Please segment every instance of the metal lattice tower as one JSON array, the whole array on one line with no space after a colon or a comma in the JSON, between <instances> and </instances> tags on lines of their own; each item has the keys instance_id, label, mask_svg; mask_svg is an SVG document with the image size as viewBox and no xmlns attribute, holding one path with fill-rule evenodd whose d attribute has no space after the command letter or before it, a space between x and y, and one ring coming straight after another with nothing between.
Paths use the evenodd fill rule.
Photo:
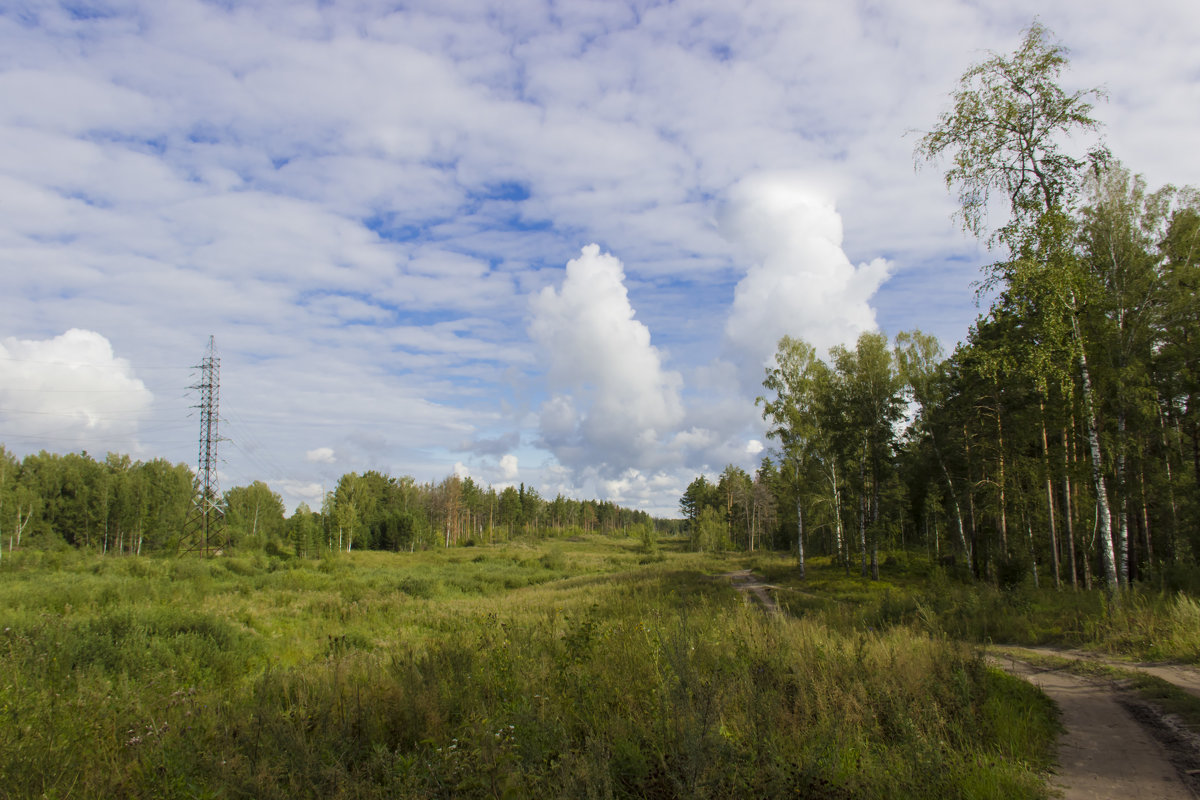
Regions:
<instances>
[{"instance_id":1,"label":"metal lattice tower","mask_svg":"<svg viewBox=\"0 0 1200 800\"><path fill-rule=\"evenodd\" d=\"M217 446L220 439L218 432L219 414L219 380L220 360L216 351L214 337L210 336L209 346L206 355L195 368L200 370L200 381L189 388L199 392L199 402L195 407L200 409L200 425L198 469L193 487L193 503L183 529L179 545L179 553L196 552L203 556L218 555L225 546L224 512L221 506L217 467Z\"/></svg>"}]
</instances>

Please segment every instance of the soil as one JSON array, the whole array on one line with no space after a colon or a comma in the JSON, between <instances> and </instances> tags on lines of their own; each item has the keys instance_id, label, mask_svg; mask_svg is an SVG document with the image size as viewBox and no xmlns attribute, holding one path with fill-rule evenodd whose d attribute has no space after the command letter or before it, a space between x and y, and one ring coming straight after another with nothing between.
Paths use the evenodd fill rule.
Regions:
<instances>
[{"instance_id":1,"label":"soil","mask_svg":"<svg viewBox=\"0 0 1200 800\"><path fill-rule=\"evenodd\" d=\"M1007 655L995 658L995 662L1008 671L1029 680L1044 691L1060 708L1065 732L1059 742L1059 767L1051 782L1067 800L1097 800L1101 798L1128 798L1132 800L1196 800L1200 758L1192 736L1152 707L1124 693L1110 682L1088 679L1052 669L1037 667ZM1069 658L1083 657L1070 652L1041 649L1037 651Z\"/></svg>"},{"instance_id":2,"label":"soil","mask_svg":"<svg viewBox=\"0 0 1200 800\"><path fill-rule=\"evenodd\" d=\"M776 588L764 582L749 569L722 574L715 577L729 579L734 587L742 594L745 603L757 602L762 609L769 614L777 615L781 612L772 592Z\"/></svg>"}]
</instances>

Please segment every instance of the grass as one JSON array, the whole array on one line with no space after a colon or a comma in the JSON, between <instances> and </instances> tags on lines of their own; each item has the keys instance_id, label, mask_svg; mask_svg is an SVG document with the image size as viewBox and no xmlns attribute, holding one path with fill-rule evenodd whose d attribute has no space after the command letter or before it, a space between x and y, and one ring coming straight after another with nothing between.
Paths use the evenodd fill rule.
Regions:
<instances>
[{"instance_id":1,"label":"grass","mask_svg":"<svg viewBox=\"0 0 1200 800\"><path fill-rule=\"evenodd\" d=\"M466 548L411 554L360 553L314 562L254 555L209 560L123 559L66 554L17 553L0 567L0 797L705 797L794 795L813 798L958 796L980 798L1041 797L1056 724L1053 710L1035 689L985 665L980 650L909 622L908 589L859 583L818 568L808 586L779 592L793 614L774 619L744 604L728 583L708 576L750 565L748 559L684 553L671 541L649 553L640 541L585 537L579 541ZM787 560L756 556L757 569L786 580Z\"/></svg>"},{"instance_id":2,"label":"grass","mask_svg":"<svg viewBox=\"0 0 1200 800\"><path fill-rule=\"evenodd\" d=\"M1113 602L1102 590L1035 588L1028 582L1009 590L966 580L965 576L947 571L918 555L898 554L883 564L880 581L869 581L830 563L828 559L811 559L808 565L808 580L799 581L792 559L772 554L758 554L754 560L758 571L779 587L778 600L795 615L817 613L840 630L906 625L936 635L982 644L1019 644L1075 647L1137 659L1200 663L1200 602L1187 593L1153 585L1124 590Z\"/></svg>"}]
</instances>

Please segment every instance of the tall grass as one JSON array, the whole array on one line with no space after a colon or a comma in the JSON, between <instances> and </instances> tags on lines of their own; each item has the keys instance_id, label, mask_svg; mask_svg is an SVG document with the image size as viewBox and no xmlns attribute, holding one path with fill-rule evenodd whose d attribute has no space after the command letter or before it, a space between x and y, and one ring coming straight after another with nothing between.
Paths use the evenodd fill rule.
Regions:
<instances>
[{"instance_id":1,"label":"tall grass","mask_svg":"<svg viewBox=\"0 0 1200 800\"><path fill-rule=\"evenodd\" d=\"M413 555L368 554L316 563L263 558L198 561L78 559L54 564L14 559L0 570L0 603L7 611L0 639L0 797L726 797L731 796L878 797L1039 797L1055 720L1036 690L986 667L976 650L905 626L853 626L834 609L797 618L772 618L744 605L727 583L706 577L736 566L717 557L663 552L648 565L640 543L592 539L540 549L518 545Z\"/></svg>"},{"instance_id":2,"label":"tall grass","mask_svg":"<svg viewBox=\"0 0 1200 800\"><path fill-rule=\"evenodd\" d=\"M1035 587L1028 581L1005 590L947 571L918 555L892 559L883 569L881 581L866 581L822 559L810 561L807 581L798 579L793 560L775 555L759 555L756 566L780 586L779 599L794 615L817 614L841 632L901 625L941 636L982 644L1054 645L1085 648L1142 659L1161 659L1200 664L1200 605L1195 596L1160 581L1138 584L1113 598L1100 589L1086 591L1069 588Z\"/></svg>"}]
</instances>

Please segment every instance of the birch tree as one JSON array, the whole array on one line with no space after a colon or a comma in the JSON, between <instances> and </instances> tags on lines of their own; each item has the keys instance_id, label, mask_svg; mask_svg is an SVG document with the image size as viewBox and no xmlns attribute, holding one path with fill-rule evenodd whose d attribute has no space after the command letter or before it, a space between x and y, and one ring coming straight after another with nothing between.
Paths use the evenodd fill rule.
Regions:
<instances>
[{"instance_id":1,"label":"birch tree","mask_svg":"<svg viewBox=\"0 0 1200 800\"><path fill-rule=\"evenodd\" d=\"M787 476L794 491L797 520L796 538L800 577L804 577L805 564L804 560L805 478L821 461L832 457L828 443L822 436L818 386L822 375L829 370L817 357L814 348L805 341L786 336L779 341L773 367L767 368L763 387L773 393L773 397L759 396L755 402L763 407L763 418L769 422L768 436L779 442L782 456L781 472ZM836 467L832 467L832 494L836 523L836 548L840 560L842 553L842 534L837 502Z\"/></svg>"},{"instance_id":2,"label":"birch tree","mask_svg":"<svg viewBox=\"0 0 1200 800\"><path fill-rule=\"evenodd\" d=\"M1071 212L1088 168L1106 162L1107 151L1094 146L1084 159L1070 153L1064 141L1073 133L1095 131L1099 125L1092 115L1092 100L1101 96L1097 89L1067 92L1056 82L1067 63L1067 49L1051 41L1049 31L1037 22L1028 27L1021 45L1011 56L995 55L965 72L953 97L953 108L941 115L938 125L922 138L917 148L918 161L935 161L949 155L951 164L944 174L947 187L957 190L960 204L959 217L966 230L1008 250L1008 257L992 265L985 287L1002 288L1015 303L1034 308L1048 326L1061 328L1063 339L1070 342L1079 381L1099 523L1099 544L1106 585L1111 593L1119 586L1108 495L1104 480L1104 458L1081 315L1085 282L1073 244ZM986 219L994 193L1007 200L1007 221L993 230Z\"/></svg>"}]
</instances>

